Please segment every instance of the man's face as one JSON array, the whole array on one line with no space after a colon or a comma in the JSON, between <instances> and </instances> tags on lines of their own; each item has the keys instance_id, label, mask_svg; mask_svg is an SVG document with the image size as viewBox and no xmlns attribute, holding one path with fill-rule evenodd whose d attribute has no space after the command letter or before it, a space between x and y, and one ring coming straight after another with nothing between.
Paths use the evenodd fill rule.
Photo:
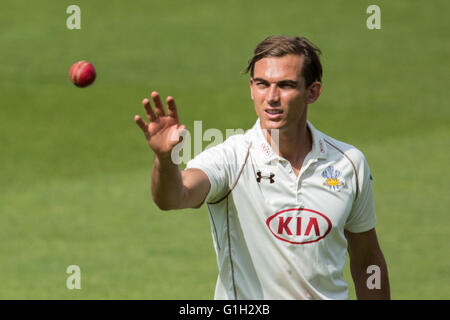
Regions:
<instances>
[{"instance_id":1,"label":"man's face","mask_svg":"<svg viewBox=\"0 0 450 320\"><path fill-rule=\"evenodd\" d=\"M320 93L321 87L319 82L316 82L308 88L305 88L305 81L302 75L303 57L298 55L286 55L282 57L267 57L260 60L255 63L253 76L250 80L251 97L254 102L255 110L260 120L262 129L279 129L284 130L291 128L298 127L300 121L306 120L306 114L307 104L314 102Z\"/></svg>"}]
</instances>

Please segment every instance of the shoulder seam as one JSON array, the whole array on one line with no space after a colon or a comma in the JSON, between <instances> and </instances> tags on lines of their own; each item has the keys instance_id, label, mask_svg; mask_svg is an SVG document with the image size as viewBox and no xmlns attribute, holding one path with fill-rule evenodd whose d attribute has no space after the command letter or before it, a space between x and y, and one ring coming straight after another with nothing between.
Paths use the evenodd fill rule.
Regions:
<instances>
[{"instance_id":1,"label":"shoulder seam","mask_svg":"<svg viewBox=\"0 0 450 320\"><path fill-rule=\"evenodd\" d=\"M206 204L216 204L226 199L236 186L239 180L244 168L246 164L250 153L250 149L252 145L252 142L250 142L244 162L239 172L235 182L233 184L229 191L221 198L218 200L213 202L209 202Z\"/></svg>"}]
</instances>

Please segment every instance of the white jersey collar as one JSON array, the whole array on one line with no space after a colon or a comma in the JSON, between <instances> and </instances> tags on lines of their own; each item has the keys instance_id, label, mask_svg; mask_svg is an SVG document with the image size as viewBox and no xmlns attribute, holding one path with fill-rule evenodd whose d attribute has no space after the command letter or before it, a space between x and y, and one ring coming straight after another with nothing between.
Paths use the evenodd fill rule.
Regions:
<instances>
[{"instance_id":1,"label":"white jersey collar","mask_svg":"<svg viewBox=\"0 0 450 320\"><path fill-rule=\"evenodd\" d=\"M253 147L258 157L261 161L267 164L275 160L281 161L286 159L281 158L273 149L265 137L260 125L260 119L258 118L255 123L251 130L253 134L252 135ZM307 124L310 130L312 137L312 149L310 153L311 158L320 159L327 159L327 146L320 131L316 130L314 126L307 120Z\"/></svg>"}]
</instances>

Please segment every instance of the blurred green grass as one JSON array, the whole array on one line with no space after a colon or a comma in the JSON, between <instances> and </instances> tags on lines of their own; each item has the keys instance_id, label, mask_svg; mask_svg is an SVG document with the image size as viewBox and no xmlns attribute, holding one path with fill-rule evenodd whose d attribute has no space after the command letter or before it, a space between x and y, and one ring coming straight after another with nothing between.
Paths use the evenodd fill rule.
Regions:
<instances>
[{"instance_id":1,"label":"blurred green grass","mask_svg":"<svg viewBox=\"0 0 450 320\"><path fill-rule=\"evenodd\" d=\"M309 118L319 130L358 147L366 154L375 180L374 188L378 221L377 232L389 266L392 296L396 299L445 299L449 297L449 219L446 211L450 204L447 190L449 153L448 62L450 47L447 17L450 3L440 0L425 4L419 1L376 1L381 8L382 30L370 31L365 26L369 1L295 1L132 1L76 1L82 11L82 30L67 30L65 10L73 1L41 1L35 3L5 0L0 13L0 92L1 96L0 119L0 257L1 298L68 299L209 299L213 297L217 270L206 208L164 214L152 203L148 186L153 157L133 120L134 114L143 114L140 101L154 90L176 97L181 121L191 128L194 120L202 120L204 132L207 128L248 128L256 121L248 90L248 75L241 75L256 43L271 34L306 35L323 50L324 88L321 98L309 109ZM70 83L68 74L71 64L82 59L90 60L99 72L96 82L88 89L78 89ZM71 264L80 265L82 273L82 290L67 290L65 269ZM346 279L352 284L347 266Z\"/></svg>"}]
</instances>

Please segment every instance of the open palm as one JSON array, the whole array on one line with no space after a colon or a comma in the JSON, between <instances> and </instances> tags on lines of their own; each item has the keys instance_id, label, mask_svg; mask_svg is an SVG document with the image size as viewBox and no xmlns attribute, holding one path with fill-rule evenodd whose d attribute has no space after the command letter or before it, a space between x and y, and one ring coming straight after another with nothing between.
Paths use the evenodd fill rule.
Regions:
<instances>
[{"instance_id":1,"label":"open palm","mask_svg":"<svg viewBox=\"0 0 450 320\"><path fill-rule=\"evenodd\" d=\"M172 97L168 97L166 100L168 106L166 115L163 104L158 93L156 92L152 92L151 96L154 103L154 111L151 106L149 99L145 99L142 101L149 123L146 123L138 114L134 118L136 124L140 127L144 134L149 145L156 155L164 157L170 156L171 152L175 145L181 141L181 132L186 128L182 125L180 126L175 102Z\"/></svg>"}]
</instances>

